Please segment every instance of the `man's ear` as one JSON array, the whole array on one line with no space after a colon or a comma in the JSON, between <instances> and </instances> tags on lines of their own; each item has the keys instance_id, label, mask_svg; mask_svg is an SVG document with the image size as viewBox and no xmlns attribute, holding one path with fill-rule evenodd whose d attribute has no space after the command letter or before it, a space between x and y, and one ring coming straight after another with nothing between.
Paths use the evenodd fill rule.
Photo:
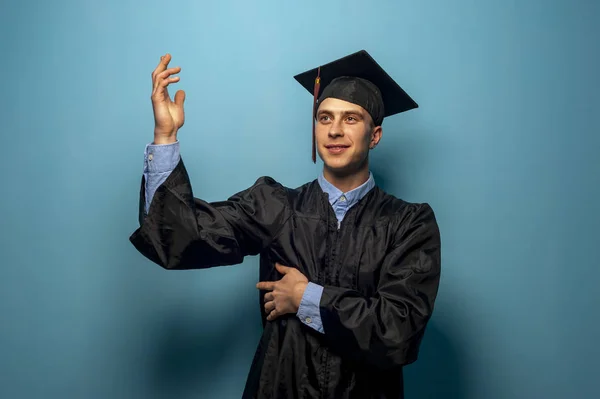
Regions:
<instances>
[{"instance_id":1,"label":"man's ear","mask_svg":"<svg viewBox=\"0 0 600 399\"><path fill-rule=\"evenodd\" d=\"M372 131L371 136L371 140L369 146L370 150L376 147L379 143L382 137L383 132L382 127L383 126L376 126Z\"/></svg>"}]
</instances>

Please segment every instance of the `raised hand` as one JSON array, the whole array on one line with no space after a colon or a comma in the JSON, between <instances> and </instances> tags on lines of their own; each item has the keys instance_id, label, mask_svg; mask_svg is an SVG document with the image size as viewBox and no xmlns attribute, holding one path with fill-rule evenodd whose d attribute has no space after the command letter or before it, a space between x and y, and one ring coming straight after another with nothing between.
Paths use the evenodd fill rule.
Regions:
<instances>
[{"instance_id":1,"label":"raised hand","mask_svg":"<svg viewBox=\"0 0 600 399\"><path fill-rule=\"evenodd\" d=\"M169 84L177 82L181 79L177 76L173 76L181 71L180 67L167 68L171 59L170 53L162 56L158 65L152 73L152 78L153 88L151 98L155 122L154 139L154 144L165 144L177 141L177 131L184 125L184 109L185 93L182 89L175 93L174 101L171 100L168 91Z\"/></svg>"}]
</instances>

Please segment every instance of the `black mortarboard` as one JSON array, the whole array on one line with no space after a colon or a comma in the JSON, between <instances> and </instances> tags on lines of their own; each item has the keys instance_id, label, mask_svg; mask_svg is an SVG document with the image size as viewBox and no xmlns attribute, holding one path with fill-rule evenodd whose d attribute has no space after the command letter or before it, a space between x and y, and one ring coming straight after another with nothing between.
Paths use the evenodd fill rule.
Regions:
<instances>
[{"instance_id":1,"label":"black mortarboard","mask_svg":"<svg viewBox=\"0 0 600 399\"><path fill-rule=\"evenodd\" d=\"M295 76L296 80L313 95L313 162L316 162L316 153L314 123L315 116L318 105L325 99L331 97L350 102L362 106L371 116L376 126L380 125L385 117L419 107L418 105L379 65L364 49L357 52Z\"/></svg>"}]
</instances>

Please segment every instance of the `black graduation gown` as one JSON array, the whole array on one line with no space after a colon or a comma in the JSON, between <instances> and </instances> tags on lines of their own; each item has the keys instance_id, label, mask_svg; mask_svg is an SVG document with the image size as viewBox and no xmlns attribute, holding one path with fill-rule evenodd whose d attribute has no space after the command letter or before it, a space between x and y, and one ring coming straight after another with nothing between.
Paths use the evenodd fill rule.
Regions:
<instances>
[{"instance_id":1,"label":"black graduation gown","mask_svg":"<svg viewBox=\"0 0 600 399\"><path fill-rule=\"evenodd\" d=\"M349 210L339 229L334 212L316 179L296 189L287 188L268 177L262 177L251 187L224 201L210 203L194 197L185 164L181 162L155 193L148 214L144 215L144 180L140 192L140 226L129 239L141 254L165 269L197 269L241 263L246 255L260 255L260 281L270 281L282 278L274 267L275 262L296 267L311 281L324 286L320 308L325 334L320 333L305 325L294 315L289 314L267 323L262 303L264 292L259 295L264 328L243 393L245 398L403 398L403 366L415 361L427 322L432 314L440 276L440 236L434 213L429 205L408 203L394 197L375 187L357 204Z\"/></svg>"}]
</instances>

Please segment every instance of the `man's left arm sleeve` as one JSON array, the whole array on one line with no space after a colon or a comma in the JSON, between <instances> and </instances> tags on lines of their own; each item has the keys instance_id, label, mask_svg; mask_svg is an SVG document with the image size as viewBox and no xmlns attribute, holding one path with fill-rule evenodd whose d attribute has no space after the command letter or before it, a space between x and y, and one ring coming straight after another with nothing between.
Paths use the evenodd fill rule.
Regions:
<instances>
[{"instance_id":1,"label":"man's left arm sleeve","mask_svg":"<svg viewBox=\"0 0 600 399\"><path fill-rule=\"evenodd\" d=\"M413 209L396 236L395 243L382 264L377 290L373 297L366 297L354 290L331 286L324 287L320 305L320 314L328 343L342 355L350 357L354 360L381 369L386 369L409 364L416 360L420 344L427 324L432 314L440 277L441 249L439 229L432 209L428 204L419 204Z\"/></svg>"}]
</instances>

